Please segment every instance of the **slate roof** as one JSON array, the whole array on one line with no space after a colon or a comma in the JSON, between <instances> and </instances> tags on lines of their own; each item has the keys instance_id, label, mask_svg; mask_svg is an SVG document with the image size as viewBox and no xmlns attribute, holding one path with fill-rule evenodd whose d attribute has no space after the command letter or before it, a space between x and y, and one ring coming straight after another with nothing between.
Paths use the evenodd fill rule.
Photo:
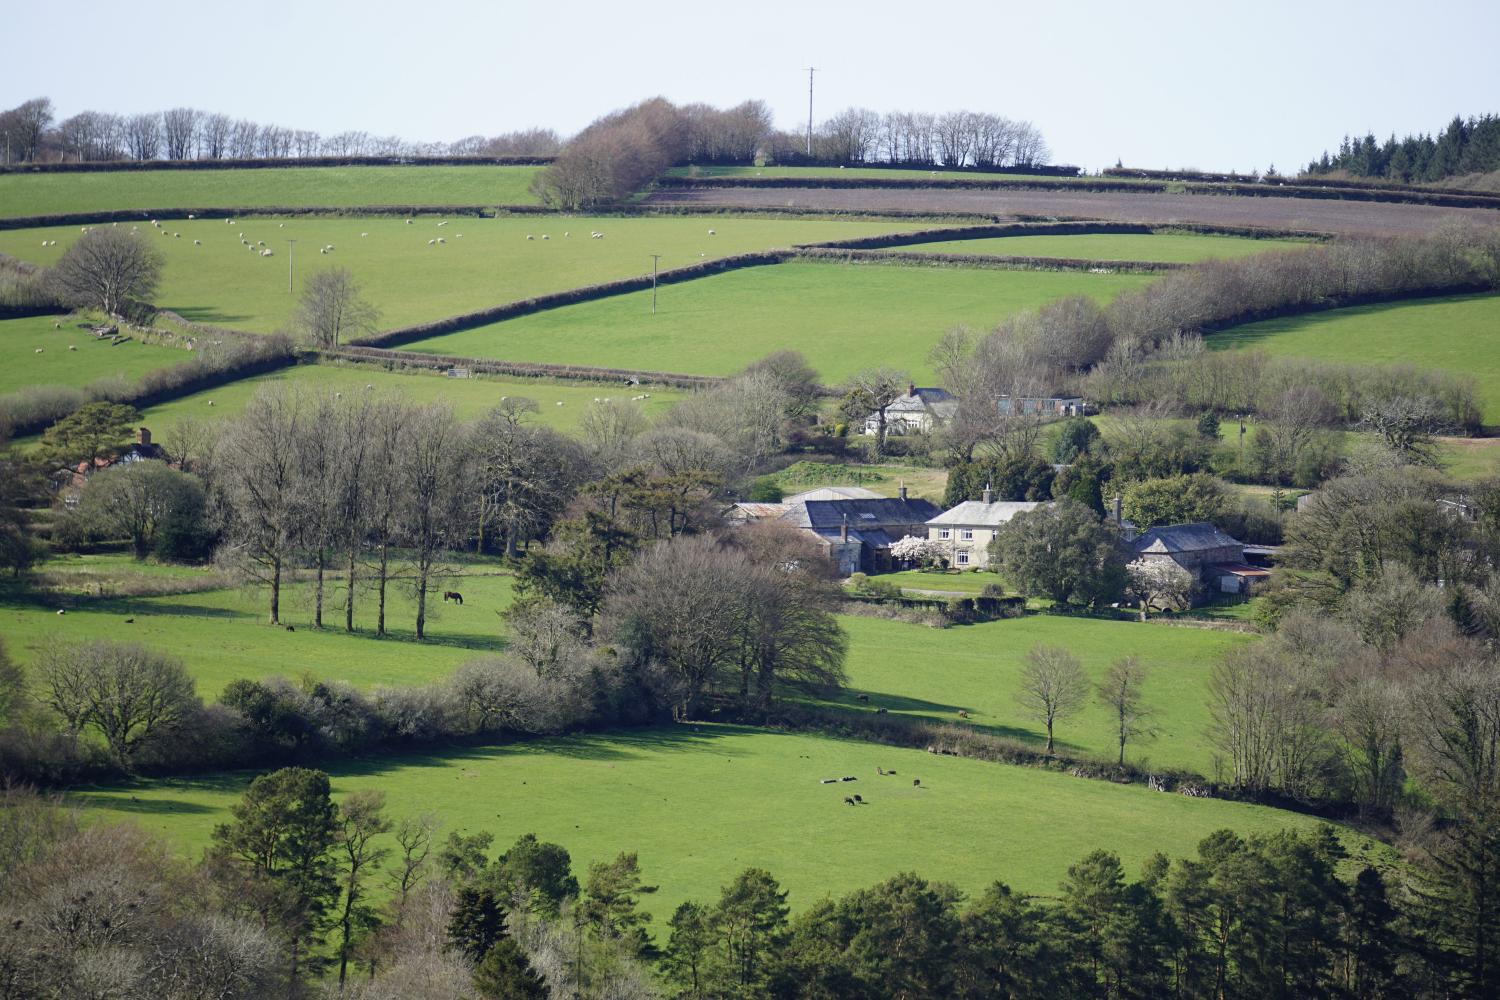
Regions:
<instances>
[{"instance_id":1,"label":"slate roof","mask_svg":"<svg viewBox=\"0 0 1500 1000\"><path fill-rule=\"evenodd\" d=\"M815 500L864 499L878 499L882 495L865 488L856 486L824 486L783 498L783 505L792 505Z\"/></svg>"},{"instance_id":2,"label":"slate roof","mask_svg":"<svg viewBox=\"0 0 1500 1000\"><path fill-rule=\"evenodd\" d=\"M920 412L931 408L936 409L939 404L948 404L956 408L957 402L954 396L945 389L933 387L910 387L908 393L901 395L886 407L887 413L896 412Z\"/></svg>"},{"instance_id":3,"label":"slate roof","mask_svg":"<svg viewBox=\"0 0 1500 1000\"><path fill-rule=\"evenodd\" d=\"M1014 502L1000 501L987 504L981 501L966 501L928 521L929 525L942 526L995 527L1008 521L1018 513L1030 511L1042 506L1040 502Z\"/></svg>"},{"instance_id":4,"label":"slate roof","mask_svg":"<svg viewBox=\"0 0 1500 1000\"><path fill-rule=\"evenodd\" d=\"M1145 531L1131 543L1133 551L1137 553L1174 553L1193 552L1233 546L1243 549L1243 544L1208 522L1199 522L1155 527Z\"/></svg>"},{"instance_id":5,"label":"slate roof","mask_svg":"<svg viewBox=\"0 0 1500 1000\"><path fill-rule=\"evenodd\" d=\"M785 503L736 502L731 509L743 512L745 516L751 519L774 518L787 512L789 505Z\"/></svg>"},{"instance_id":6,"label":"slate roof","mask_svg":"<svg viewBox=\"0 0 1500 1000\"><path fill-rule=\"evenodd\" d=\"M828 529L838 531L847 517L850 531L863 531L893 525L923 524L941 512L937 506L924 499L876 498L821 501L809 501L795 505L780 519L796 526L815 530Z\"/></svg>"},{"instance_id":7,"label":"slate roof","mask_svg":"<svg viewBox=\"0 0 1500 1000\"><path fill-rule=\"evenodd\" d=\"M851 527L848 534L849 541L862 544L874 549L880 549L889 548L894 540L886 531L876 528L869 528L858 530ZM812 529L814 534L831 542L839 541L841 537L840 529L819 528Z\"/></svg>"}]
</instances>

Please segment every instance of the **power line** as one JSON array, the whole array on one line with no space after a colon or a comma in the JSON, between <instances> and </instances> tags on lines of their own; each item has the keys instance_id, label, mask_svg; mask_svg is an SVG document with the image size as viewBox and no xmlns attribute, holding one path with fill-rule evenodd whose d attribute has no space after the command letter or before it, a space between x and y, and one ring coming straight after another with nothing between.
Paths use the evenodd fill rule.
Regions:
<instances>
[{"instance_id":1,"label":"power line","mask_svg":"<svg viewBox=\"0 0 1500 1000\"><path fill-rule=\"evenodd\" d=\"M810 159L812 154L813 114L813 94L814 74L817 68L808 66L809 81L808 123L807 128L806 153Z\"/></svg>"},{"instance_id":2,"label":"power line","mask_svg":"<svg viewBox=\"0 0 1500 1000\"><path fill-rule=\"evenodd\" d=\"M652 313L655 314L657 310L657 285L658 263L661 254L650 254L653 260L652 285L653 296L652 297Z\"/></svg>"},{"instance_id":3,"label":"power line","mask_svg":"<svg viewBox=\"0 0 1500 1000\"><path fill-rule=\"evenodd\" d=\"M293 291L294 257L294 253L295 239L288 239L289 251L288 293L292 295Z\"/></svg>"}]
</instances>

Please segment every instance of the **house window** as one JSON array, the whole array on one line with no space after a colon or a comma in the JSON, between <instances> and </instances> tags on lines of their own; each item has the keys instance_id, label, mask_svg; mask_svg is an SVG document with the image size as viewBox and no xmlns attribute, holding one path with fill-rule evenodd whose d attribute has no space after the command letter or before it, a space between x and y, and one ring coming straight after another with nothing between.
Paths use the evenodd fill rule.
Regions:
<instances>
[{"instance_id":1,"label":"house window","mask_svg":"<svg viewBox=\"0 0 1500 1000\"><path fill-rule=\"evenodd\" d=\"M956 554L956 561L959 566L967 566L970 562L970 554L966 551L961 551Z\"/></svg>"},{"instance_id":2,"label":"house window","mask_svg":"<svg viewBox=\"0 0 1500 1000\"><path fill-rule=\"evenodd\" d=\"M968 541L973 541L973 529L961 529L960 536L961 540Z\"/></svg>"},{"instance_id":3,"label":"house window","mask_svg":"<svg viewBox=\"0 0 1500 1000\"><path fill-rule=\"evenodd\" d=\"M951 539L951 529L947 528L939 528L939 538L944 540Z\"/></svg>"}]
</instances>

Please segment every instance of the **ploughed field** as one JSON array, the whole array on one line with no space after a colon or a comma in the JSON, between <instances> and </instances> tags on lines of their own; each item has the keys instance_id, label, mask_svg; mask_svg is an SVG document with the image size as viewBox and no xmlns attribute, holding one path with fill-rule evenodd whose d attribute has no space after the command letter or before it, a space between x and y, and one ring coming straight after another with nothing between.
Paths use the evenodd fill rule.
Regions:
<instances>
[{"instance_id":1,"label":"ploughed field","mask_svg":"<svg viewBox=\"0 0 1500 1000\"><path fill-rule=\"evenodd\" d=\"M799 349L826 383L836 383L860 368L885 364L907 372L919 382L931 382L928 351L945 331L962 323L986 331L1007 315L1067 295L1086 294L1102 302L1152 280L1152 276L909 266L881 263L841 264L800 260L783 264L743 269L658 289L658 312L652 314L650 290L550 310L404 345L405 350L468 357L590 365L725 376L778 349Z\"/></svg>"},{"instance_id":2,"label":"ploughed field","mask_svg":"<svg viewBox=\"0 0 1500 1000\"><path fill-rule=\"evenodd\" d=\"M148 371L189 361L192 355L183 349L146 343L134 338L114 345L109 338L98 339L87 328L80 328L78 319L61 316L40 316L0 321L0 394L34 386L51 385L81 386L104 379L121 379L132 382Z\"/></svg>"},{"instance_id":3,"label":"ploughed field","mask_svg":"<svg viewBox=\"0 0 1500 1000\"><path fill-rule=\"evenodd\" d=\"M0 218L124 210L216 208L405 206L440 205L493 206L538 204L528 189L540 166L455 165L425 166L276 167L247 169L182 169L0 174Z\"/></svg>"},{"instance_id":4,"label":"ploughed field","mask_svg":"<svg viewBox=\"0 0 1500 1000\"><path fill-rule=\"evenodd\" d=\"M298 386L312 391L359 392L371 385L376 393L396 394L413 403L446 403L461 421L474 421L508 398L527 398L538 404L536 414L526 420L567 433L575 432L583 415L595 399L622 399L648 393L649 398L637 401L648 420L659 416L684 397L685 391L655 387L631 388L618 383L609 385L578 381L477 375L468 379L452 379L437 371L406 370L393 373L371 365L297 365L243 379L146 408L141 414L144 425L165 432L176 420L188 417L203 421L217 421L238 416L261 387L273 384Z\"/></svg>"},{"instance_id":5,"label":"ploughed field","mask_svg":"<svg viewBox=\"0 0 1500 1000\"><path fill-rule=\"evenodd\" d=\"M911 230L912 223L748 218L513 216L486 219L415 217L410 225L400 218L264 217L163 220L158 231L143 218L136 226L161 249L167 260L156 303L196 322L267 333L290 327L298 299L287 287L294 255L297 292L304 277L316 270L335 266L349 269L368 300L380 310L379 328L388 329L426 322L544 294L652 273L652 254L660 254L659 268L670 269L746 252ZM0 231L0 251L39 264L52 265L81 234L82 226Z\"/></svg>"},{"instance_id":6,"label":"ploughed field","mask_svg":"<svg viewBox=\"0 0 1500 1000\"><path fill-rule=\"evenodd\" d=\"M645 881L661 890L641 898L658 939L666 939L665 923L680 901L716 901L720 887L748 866L764 867L780 880L796 910L907 870L953 883L973 895L998 878L1029 894L1052 894L1069 866L1095 848L1117 851L1131 873L1156 851L1186 856L1207 833L1226 827L1245 833L1312 827L1310 818L1263 807L1169 794L1028 768L1000 765L830 738L701 724L331 763L335 797L366 787L384 791L392 818L431 812L443 821L440 833L493 831L498 851L526 832L567 847L580 879L591 862L609 860L622 851L638 851ZM234 774L143 782L125 787L76 790L68 798L97 818L134 820L196 857L254 774ZM1362 837L1346 833L1345 841L1356 856L1377 848ZM820 779L846 776L857 781L822 784ZM843 799L858 793L865 804L848 806ZM897 773L880 777L877 766Z\"/></svg>"},{"instance_id":7,"label":"ploughed field","mask_svg":"<svg viewBox=\"0 0 1500 1000\"><path fill-rule=\"evenodd\" d=\"M1215 349L1256 349L1273 354L1349 364L1397 365L1444 370L1474 378L1486 424L1500 423L1500 294L1432 298L1355 307L1268 320L1221 331L1205 339Z\"/></svg>"},{"instance_id":8,"label":"ploughed field","mask_svg":"<svg viewBox=\"0 0 1500 1000\"><path fill-rule=\"evenodd\" d=\"M1191 263L1208 259L1232 259L1269 251L1302 249L1310 245L1305 241L1254 238L1186 232L1148 234L1037 235L937 242L892 248L907 252L962 255L968 254L1082 259L1104 261L1147 261L1161 263Z\"/></svg>"},{"instance_id":9,"label":"ploughed field","mask_svg":"<svg viewBox=\"0 0 1500 1000\"><path fill-rule=\"evenodd\" d=\"M1500 210L1345 200L1118 191L910 189L818 187L811 180L808 187L663 189L647 196L646 205L684 209L745 209L828 212L902 212L929 215L979 215L1001 220L1050 219L1103 220L1165 226L1190 223L1336 234L1396 235L1427 232L1449 218L1465 218L1484 225L1500 222Z\"/></svg>"}]
</instances>

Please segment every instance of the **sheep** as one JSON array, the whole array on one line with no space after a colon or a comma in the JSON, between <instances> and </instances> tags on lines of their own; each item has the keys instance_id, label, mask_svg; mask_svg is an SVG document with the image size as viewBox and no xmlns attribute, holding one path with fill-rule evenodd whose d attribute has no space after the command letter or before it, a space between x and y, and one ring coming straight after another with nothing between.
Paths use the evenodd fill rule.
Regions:
<instances>
[{"instance_id":1,"label":"sheep","mask_svg":"<svg viewBox=\"0 0 1500 1000\"><path fill-rule=\"evenodd\" d=\"M877 714L883 715L888 714L888 709L882 707L877 709Z\"/></svg>"},{"instance_id":2,"label":"sheep","mask_svg":"<svg viewBox=\"0 0 1500 1000\"><path fill-rule=\"evenodd\" d=\"M913 778L913 787L920 787L920 778Z\"/></svg>"},{"instance_id":3,"label":"sheep","mask_svg":"<svg viewBox=\"0 0 1500 1000\"><path fill-rule=\"evenodd\" d=\"M548 240L550 239L549 235L544 233L541 237L542 240Z\"/></svg>"},{"instance_id":4,"label":"sheep","mask_svg":"<svg viewBox=\"0 0 1500 1000\"><path fill-rule=\"evenodd\" d=\"M39 348L34 349L36 354L40 354L44 353L44 349L39 347Z\"/></svg>"},{"instance_id":5,"label":"sheep","mask_svg":"<svg viewBox=\"0 0 1500 1000\"><path fill-rule=\"evenodd\" d=\"M438 222L436 226L440 228L448 224L447 220L443 220Z\"/></svg>"},{"instance_id":6,"label":"sheep","mask_svg":"<svg viewBox=\"0 0 1500 1000\"><path fill-rule=\"evenodd\" d=\"M224 220L226 225L232 225L233 221L232 218L227 218Z\"/></svg>"},{"instance_id":7,"label":"sheep","mask_svg":"<svg viewBox=\"0 0 1500 1000\"><path fill-rule=\"evenodd\" d=\"M336 392L334 396L335 399L341 399L342 395L342 393L340 392Z\"/></svg>"},{"instance_id":8,"label":"sheep","mask_svg":"<svg viewBox=\"0 0 1500 1000\"><path fill-rule=\"evenodd\" d=\"M181 238L180 233L176 232L173 233L173 238L177 238L179 239Z\"/></svg>"},{"instance_id":9,"label":"sheep","mask_svg":"<svg viewBox=\"0 0 1500 1000\"><path fill-rule=\"evenodd\" d=\"M201 240L196 240L196 238L193 242L194 247L195 246L201 246Z\"/></svg>"},{"instance_id":10,"label":"sheep","mask_svg":"<svg viewBox=\"0 0 1500 1000\"><path fill-rule=\"evenodd\" d=\"M284 223L278 223L278 228L284 228Z\"/></svg>"},{"instance_id":11,"label":"sheep","mask_svg":"<svg viewBox=\"0 0 1500 1000\"><path fill-rule=\"evenodd\" d=\"M856 794L851 798L857 803L863 803L863 800L860 794Z\"/></svg>"},{"instance_id":12,"label":"sheep","mask_svg":"<svg viewBox=\"0 0 1500 1000\"><path fill-rule=\"evenodd\" d=\"M960 718L965 719L969 719L969 713L965 710L959 710L958 714Z\"/></svg>"},{"instance_id":13,"label":"sheep","mask_svg":"<svg viewBox=\"0 0 1500 1000\"><path fill-rule=\"evenodd\" d=\"M882 766L877 766L877 774L882 776L886 773Z\"/></svg>"},{"instance_id":14,"label":"sheep","mask_svg":"<svg viewBox=\"0 0 1500 1000\"><path fill-rule=\"evenodd\" d=\"M830 778L820 779L820 784L830 784L837 783L838 779Z\"/></svg>"},{"instance_id":15,"label":"sheep","mask_svg":"<svg viewBox=\"0 0 1500 1000\"><path fill-rule=\"evenodd\" d=\"M528 241L532 241L534 240L534 236L530 234L529 233L526 237L527 242Z\"/></svg>"},{"instance_id":16,"label":"sheep","mask_svg":"<svg viewBox=\"0 0 1500 1000\"><path fill-rule=\"evenodd\" d=\"M844 803L851 806L855 806L855 799L847 795L844 799Z\"/></svg>"},{"instance_id":17,"label":"sheep","mask_svg":"<svg viewBox=\"0 0 1500 1000\"><path fill-rule=\"evenodd\" d=\"M555 406L559 406L559 407L564 405L564 401L557 401Z\"/></svg>"},{"instance_id":18,"label":"sheep","mask_svg":"<svg viewBox=\"0 0 1500 1000\"><path fill-rule=\"evenodd\" d=\"M369 235L368 232L363 232L360 234L361 238L367 237Z\"/></svg>"},{"instance_id":19,"label":"sheep","mask_svg":"<svg viewBox=\"0 0 1500 1000\"><path fill-rule=\"evenodd\" d=\"M187 216L188 220L192 220L196 218L194 214L190 214Z\"/></svg>"},{"instance_id":20,"label":"sheep","mask_svg":"<svg viewBox=\"0 0 1500 1000\"><path fill-rule=\"evenodd\" d=\"M46 247L49 245L48 241L44 240L40 242L42 247Z\"/></svg>"},{"instance_id":21,"label":"sheep","mask_svg":"<svg viewBox=\"0 0 1500 1000\"><path fill-rule=\"evenodd\" d=\"M262 247L266 246L265 242L262 240L258 240L257 245Z\"/></svg>"},{"instance_id":22,"label":"sheep","mask_svg":"<svg viewBox=\"0 0 1500 1000\"><path fill-rule=\"evenodd\" d=\"M260 255L263 257L269 257L274 256L274 251L268 248L261 251Z\"/></svg>"},{"instance_id":23,"label":"sheep","mask_svg":"<svg viewBox=\"0 0 1500 1000\"><path fill-rule=\"evenodd\" d=\"M71 352L76 352L77 350L76 345L69 345L67 349Z\"/></svg>"},{"instance_id":24,"label":"sheep","mask_svg":"<svg viewBox=\"0 0 1500 1000\"><path fill-rule=\"evenodd\" d=\"M570 237L570 233L569 231L565 231L563 235L566 238Z\"/></svg>"},{"instance_id":25,"label":"sheep","mask_svg":"<svg viewBox=\"0 0 1500 1000\"><path fill-rule=\"evenodd\" d=\"M710 236L716 235L716 229L709 229L707 234Z\"/></svg>"},{"instance_id":26,"label":"sheep","mask_svg":"<svg viewBox=\"0 0 1500 1000\"><path fill-rule=\"evenodd\" d=\"M446 239L439 237L436 242L440 245L446 245Z\"/></svg>"},{"instance_id":27,"label":"sheep","mask_svg":"<svg viewBox=\"0 0 1500 1000\"><path fill-rule=\"evenodd\" d=\"M840 780L844 782L850 782L858 780L856 776L843 776Z\"/></svg>"},{"instance_id":28,"label":"sheep","mask_svg":"<svg viewBox=\"0 0 1500 1000\"><path fill-rule=\"evenodd\" d=\"M430 239L427 241L427 245L432 246L436 244L436 239Z\"/></svg>"},{"instance_id":29,"label":"sheep","mask_svg":"<svg viewBox=\"0 0 1500 1000\"><path fill-rule=\"evenodd\" d=\"M328 251L327 250L326 248L320 248L319 253L320 251L320 255L326 255Z\"/></svg>"},{"instance_id":30,"label":"sheep","mask_svg":"<svg viewBox=\"0 0 1500 1000\"><path fill-rule=\"evenodd\" d=\"M245 239L245 234L241 231L238 235L241 239Z\"/></svg>"},{"instance_id":31,"label":"sheep","mask_svg":"<svg viewBox=\"0 0 1500 1000\"><path fill-rule=\"evenodd\" d=\"M414 224L412 219L408 219L404 220L406 225L410 225Z\"/></svg>"},{"instance_id":32,"label":"sheep","mask_svg":"<svg viewBox=\"0 0 1500 1000\"><path fill-rule=\"evenodd\" d=\"M861 702L868 702L870 697L866 694L859 694L856 699Z\"/></svg>"},{"instance_id":33,"label":"sheep","mask_svg":"<svg viewBox=\"0 0 1500 1000\"><path fill-rule=\"evenodd\" d=\"M215 405L213 400L207 400L207 405L211 407Z\"/></svg>"},{"instance_id":34,"label":"sheep","mask_svg":"<svg viewBox=\"0 0 1500 1000\"><path fill-rule=\"evenodd\" d=\"M364 389L370 390L374 388L373 384L366 384Z\"/></svg>"},{"instance_id":35,"label":"sheep","mask_svg":"<svg viewBox=\"0 0 1500 1000\"><path fill-rule=\"evenodd\" d=\"M56 613L60 616L65 615L66 613L65 609L58 609Z\"/></svg>"},{"instance_id":36,"label":"sheep","mask_svg":"<svg viewBox=\"0 0 1500 1000\"><path fill-rule=\"evenodd\" d=\"M335 245L329 243L326 248L326 249L331 252L335 250Z\"/></svg>"}]
</instances>

